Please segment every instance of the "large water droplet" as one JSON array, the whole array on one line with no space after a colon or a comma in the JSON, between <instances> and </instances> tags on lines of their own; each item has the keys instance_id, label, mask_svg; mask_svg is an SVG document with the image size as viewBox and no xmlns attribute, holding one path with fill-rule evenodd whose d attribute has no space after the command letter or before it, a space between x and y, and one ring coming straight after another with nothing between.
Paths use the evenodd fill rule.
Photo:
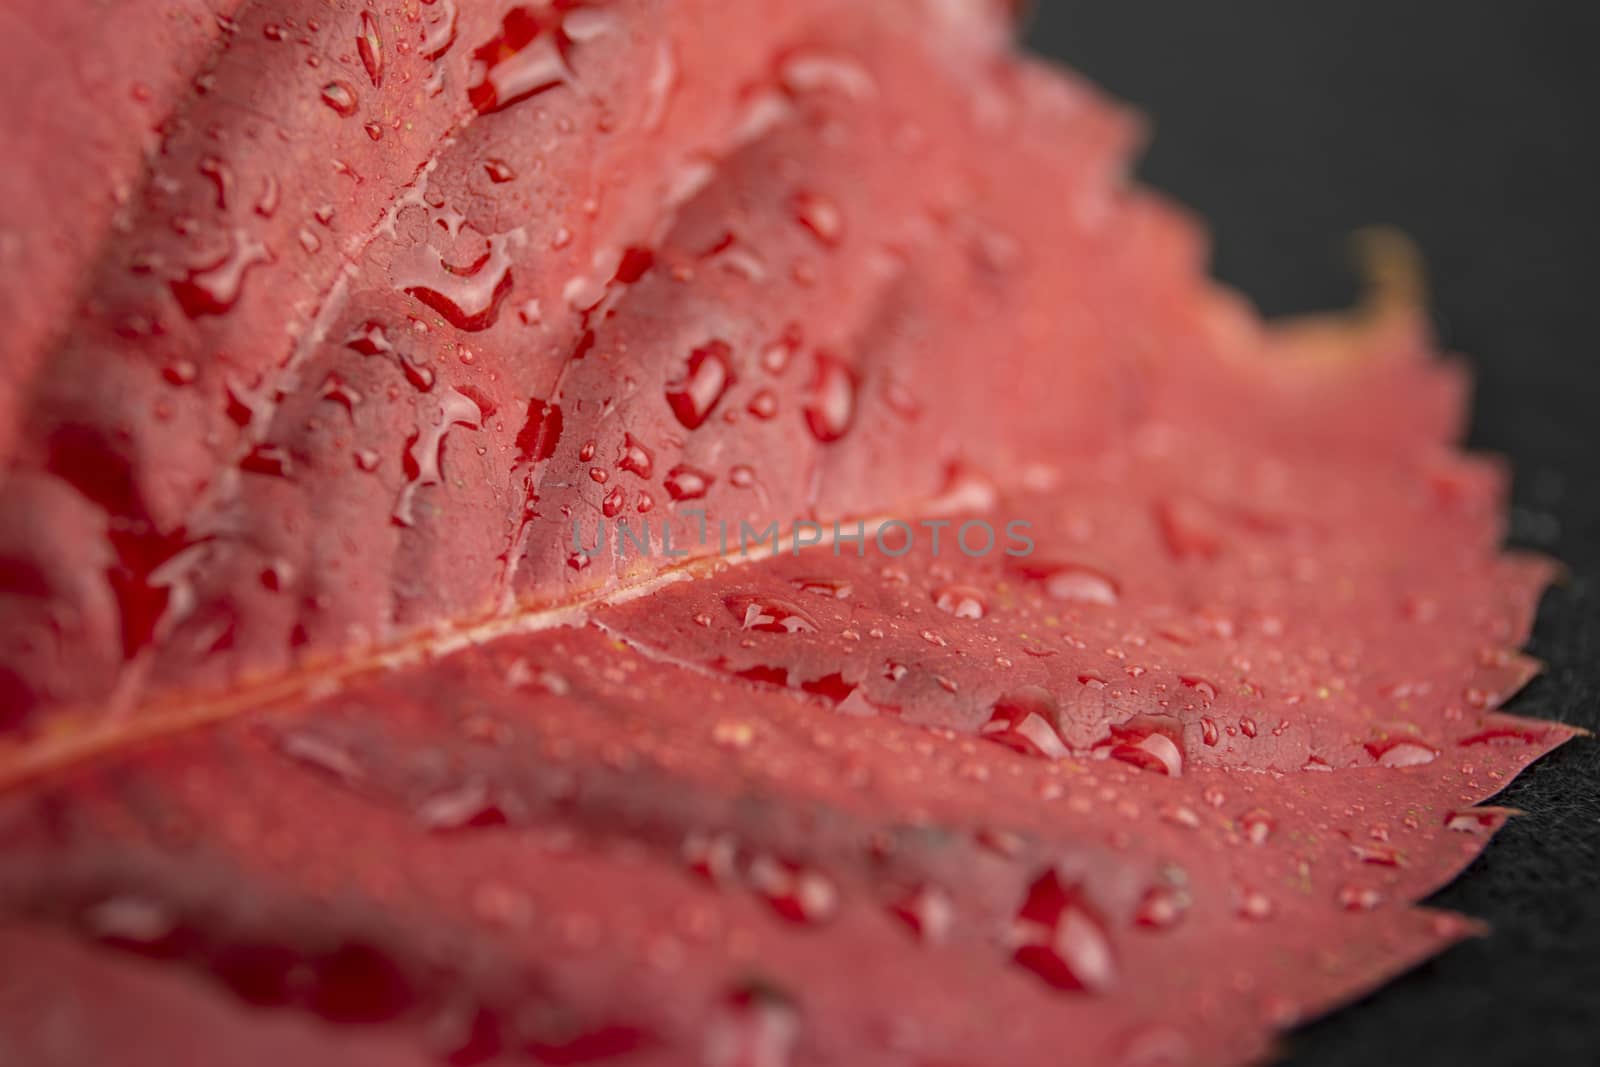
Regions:
<instances>
[{"instance_id":1,"label":"large water droplet","mask_svg":"<svg viewBox=\"0 0 1600 1067\"><path fill-rule=\"evenodd\" d=\"M1111 739L1096 746L1096 751L1103 751L1112 758L1140 768L1175 777L1182 775L1184 764L1181 722L1174 717L1163 715L1138 715L1121 724L1111 727Z\"/></svg>"},{"instance_id":2,"label":"large water droplet","mask_svg":"<svg viewBox=\"0 0 1600 1067\"><path fill-rule=\"evenodd\" d=\"M1437 750L1421 742L1403 739L1389 739L1384 741L1370 742L1365 745L1366 751L1378 765L1397 768L1424 765L1432 762L1438 755Z\"/></svg>"},{"instance_id":3,"label":"large water droplet","mask_svg":"<svg viewBox=\"0 0 1600 1067\"><path fill-rule=\"evenodd\" d=\"M970 586L945 586L934 593L935 604L942 610L959 618L970 619L981 619L987 612L987 604L982 592Z\"/></svg>"},{"instance_id":4,"label":"large water droplet","mask_svg":"<svg viewBox=\"0 0 1600 1067\"><path fill-rule=\"evenodd\" d=\"M1055 870L1046 871L1030 887L1024 902L1012 923L1011 938L1016 962L1056 989L1075 991L1102 992L1115 983L1116 965L1103 922L1088 905L1081 886L1063 883Z\"/></svg>"},{"instance_id":5,"label":"large water droplet","mask_svg":"<svg viewBox=\"0 0 1600 1067\"><path fill-rule=\"evenodd\" d=\"M513 8L504 16L500 33L474 51L468 93L470 102L481 113L489 113L566 83L572 74L563 51L567 43L556 20L558 15L518 6Z\"/></svg>"},{"instance_id":6,"label":"large water droplet","mask_svg":"<svg viewBox=\"0 0 1600 1067\"><path fill-rule=\"evenodd\" d=\"M652 478L654 453L631 434L626 433L615 463L619 469L632 473L643 479Z\"/></svg>"},{"instance_id":7,"label":"large water droplet","mask_svg":"<svg viewBox=\"0 0 1600 1067\"><path fill-rule=\"evenodd\" d=\"M397 268L394 273L399 287L431 308L457 328L466 331L482 331L495 323L501 303L513 288L511 248L521 240L521 230L490 237L487 251L469 266L460 267L447 263L436 249L425 245L417 248L409 268Z\"/></svg>"},{"instance_id":8,"label":"large water droplet","mask_svg":"<svg viewBox=\"0 0 1600 1067\"><path fill-rule=\"evenodd\" d=\"M730 363L731 350L727 344L719 340L713 340L691 352L681 376L666 385L666 399L679 422L692 431L702 425L735 380Z\"/></svg>"},{"instance_id":9,"label":"large water droplet","mask_svg":"<svg viewBox=\"0 0 1600 1067\"><path fill-rule=\"evenodd\" d=\"M221 259L190 270L185 276L170 283L171 290L186 314L191 318L224 313L234 306L241 295L246 272L256 265L273 262L273 258L266 246L251 239L246 231L236 230L231 248Z\"/></svg>"},{"instance_id":10,"label":"large water droplet","mask_svg":"<svg viewBox=\"0 0 1600 1067\"><path fill-rule=\"evenodd\" d=\"M1070 753L1057 732L1060 713L1059 703L1053 693L1038 686L1028 686L1006 693L993 706L989 720L980 728L980 735L1024 754L1054 759L1064 758Z\"/></svg>"},{"instance_id":11,"label":"large water droplet","mask_svg":"<svg viewBox=\"0 0 1600 1067\"><path fill-rule=\"evenodd\" d=\"M449 49L456 39L457 29L457 10L455 0L438 0L427 5L434 10L424 14L425 27L419 50L423 57L432 60L437 60Z\"/></svg>"},{"instance_id":12,"label":"large water droplet","mask_svg":"<svg viewBox=\"0 0 1600 1067\"><path fill-rule=\"evenodd\" d=\"M818 632L820 628L814 618L800 606L784 599L765 595L742 594L725 597L724 602L727 609L739 622L743 629L769 633L789 633Z\"/></svg>"},{"instance_id":13,"label":"large water droplet","mask_svg":"<svg viewBox=\"0 0 1600 1067\"><path fill-rule=\"evenodd\" d=\"M712 476L702 471L681 463L668 472L664 483L669 495L676 501L697 499L705 496L714 480Z\"/></svg>"},{"instance_id":14,"label":"large water droplet","mask_svg":"<svg viewBox=\"0 0 1600 1067\"><path fill-rule=\"evenodd\" d=\"M790 1067L800 1030L800 1015L787 996L769 986L752 986L729 997L715 1014L708 1027L702 1060L705 1067Z\"/></svg>"},{"instance_id":15,"label":"large water droplet","mask_svg":"<svg viewBox=\"0 0 1600 1067\"><path fill-rule=\"evenodd\" d=\"M809 389L805 410L806 422L813 436L820 442L829 443L839 440L849 431L855 416L857 390L857 381L853 370L836 357L820 351L816 357L815 373Z\"/></svg>"},{"instance_id":16,"label":"large water droplet","mask_svg":"<svg viewBox=\"0 0 1600 1067\"><path fill-rule=\"evenodd\" d=\"M1120 597L1119 587L1111 577L1100 570L1076 563L1045 562L1026 561L1018 566L1025 576L1042 583L1048 595L1057 600L1081 604L1115 605Z\"/></svg>"},{"instance_id":17,"label":"large water droplet","mask_svg":"<svg viewBox=\"0 0 1600 1067\"><path fill-rule=\"evenodd\" d=\"M382 324L375 320L368 320L355 329L345 340L346 347L365 356L382 355L392 355L413 387L424 392L432 390L435 380L434 372L409 352L398 349L390 340Z\"/></svg>"},{"instance_id":18,"label":"large water droplet","mask_svg":"<svg viewBox=\"0 0 1600 1067\"><path fill-rule=\"evenodd\" d=\"M357 48L364 67L374 87L381 87L383 82L384 64L383 44L378 24L371 12L363 11L361 16L360 31L357 37Z\"/></svg>"},{"instance_id":19,"label":"large water droplet","mask_svg":"<svg viewBox=\"0 0 1600 1067\"><path fill-rule=\"evenodd\" d=\"M548 460L554 454L564 426L561 407L533 397L529 403L527 418L516 439L519 467Z\"/></svg>"},{"instance_id":20,"label":"large water droplet","mask_svg":"<svg viewBox=\"0 0 1600 1067\"><path fill-rule=\"evenodd\" d=\"M853 592L853 584L848 580L817 577L806 577L792 580L791 584L802 591L828 598L842 600L849 599Z\"/></svg>"},{"instance_id":21,"label":"large water droplet","mask_svg":"<svg viewBox=\"0 0 1600 1067\"><path fill-rule=\"evenodd\" d=\"M333 81L324 85L321 90L321 99L329 108L342 117L354 115L358 108L358 100L354 90L347 84L341 81Z\"/></svg>"},{"instance_id":22,"label":"large water droplet","mask_svg":"<svg viewBox=\"0 0 1600 1067\"><path fill-rule=\"evenodd\" d=\"M433 426L418 434L408 454L406 467L409 481L403 488L391 517L395 524L408 528L415 524L414 499L417 492L424 487L441 484L440 456L445 436L452 427L459 425L476 429L481 426L482 415L480 407L469 397L450 388L442 395L440 418Z\"/></svg>"}]
</instances>

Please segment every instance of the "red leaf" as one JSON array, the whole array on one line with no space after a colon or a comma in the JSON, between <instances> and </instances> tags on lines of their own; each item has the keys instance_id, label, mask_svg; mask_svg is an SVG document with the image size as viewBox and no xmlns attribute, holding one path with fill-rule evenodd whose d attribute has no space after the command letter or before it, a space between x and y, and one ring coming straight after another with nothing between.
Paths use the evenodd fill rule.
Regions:
<instances>
[{"instance_id":1,"label":"red leaf","mask_svg":"<svg viewBox=\"0 0 1600 1067\"><path fill-rule=\"evenodd\" d=\"M1498 553L1503 473L1453 450L1463 382L1432 354L1414 303L1388 296L1359 317L1270 328L1201 277L1201 236L1177 211L1121 181L1135 123L1076 80L1010 54L1001 4L969 0L413 4L384 12L305 2L215 7L187 1L117 21L80 5L46 5L5 40L7 186L0 200L8 360L0 384L0 917L0 1041L32 1064L214 1062L1031 1063L1070 1049L1081 1062L1245 1063L1266 1054L1275 1030L1346 1000L1473 930L1469 921L1413 906L1467 864L1509 813L1477 805L1572 731L1495 712L1536 668L1519 654L1548 565Z\"/></svg>"}]
</instances>

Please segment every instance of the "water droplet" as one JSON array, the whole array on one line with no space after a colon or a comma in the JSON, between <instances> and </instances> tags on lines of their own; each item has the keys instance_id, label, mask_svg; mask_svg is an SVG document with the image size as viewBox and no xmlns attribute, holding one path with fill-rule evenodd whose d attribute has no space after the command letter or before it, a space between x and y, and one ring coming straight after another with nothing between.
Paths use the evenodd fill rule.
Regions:
<instances>
[{"instance_id":1,"label":"water droplet","mask_svg":"<svg viewBox=\"0 0 1600 1067\"><path fill-rule=\"evenodd\" d=\"M365 780L366 773L355 758L343 747L333 741L309 732L301 731L286 731L277 738L279 751L291 759L322 773L329 775L348 786Z\"/></svg>"},{"instance_id":2,"label":"water droplet","mask_svg":"<svg viewBox=\"0 0 1600 1067\"><path fill-rule=\"evenodd\" d=\"M666 399L679 422L688 429L696 429L704 423L735 379L730 364L731 348L721 340L714 340L691 351L681 376L666 385Z\"/></svg>"},{"instance_id":3,"label":"water droplet","mask_svg":"<svg viewBox=\"0 0 1600 1067\"><path fill-rule=\"evenodd\" d=\"M1247 840L1256 845L1266 844L1276 826L1275 821L1268 812L1256 808L1240 817L1239 823Z\"/></svg>"},{"instance_id":4,"label":"water droplet","mask_svg":"<svg viewBox=\"0 0 1600 1067\"><path fill-rule=\"evenodd\" d=\"M793 54L785 59L779 72L784 88L794 94L828 91L852 100L865 100L877 95L877 86L870 73L856 61L842 56L808 50Z\"/></svg>"},{"instance_id":5,"label":"water droplet","mask_svg":"<svg viewBox=\"0 0 1600 1067\"><path fill-rule=\"evenodd\" d=\"M770 420L777 415L779 408L778 399L771 389L761 389L750 399L747 409L753 416L763 420Z\"/></svg>"},{"instance_id":6,"label":"water droplet","mask_svg":"<svg viewBox=\"0 0 1600 1067\"><path fill-rule=\"evenodd\" d=\"M1380 890L1372 887L1352 885L1345 885L1338 891L1338 899L1342 907L1348 911L1370 911L1382 904L1383 896Z\"/></svg>"},{"instance_id":7,"label":"water droplet","mask_svg":"<svg viewBox=\"0 0 1600 1067\"><path fill-rule=\"evenodd\" d=\"M969 619L981 619L987 612L987 604L981 592L969 586L946 586L936 591L934 595L935 604L942 610L958 618Z\"/></svg>"},{"instance_id":8,"label":"water droplet","mask_svg":"<svg viewBox=\"0 0 1600 1067\"><path fill-rule=\"evenodd\" d=\"M792 580L792 584L802 591L829 598L841 600L849 599L853 591L852 583L844 579L818 578L800 578Z\"/></svg>"},{"instance_id":9,"label":"water droplet","mask_svg":"<svg viewBox=\"0 0 1600 1067\"><path fill-rule=\"evenodd\" d=\"M614 518L623 511L626 505L626 493L621 487L614 487L605 496L602 503L602 511L605 517Z\"/></svg>"},{"instance_id":10,"label":"water droplet","mask_svg":"<svg viewBox=\"0 0 1600 1067\"><path fill-rule=\"evenodd\" d=\"M492 158L485 161L484 168L491 181L497 184L502 184L513 180L516 176L514 170L503 160ZM535 321L539 318L536 313L533 317Z\"/></svg>"},{"instance_id":11,"label":"water droplet","mask_svg":"<svg viewBox=\"0 0 1600 1067\"><path fill-rule=\"evenodd\" d=\"M1102 571L1083 565L1071 563L1036 563L1026 562L1019 567L1026 576L1042 583L1048 595L1057 600L1082 604L1115 605L1120 597L1120 591L1116 582Z\"/></svg>"},{"instance_id":12,"label":"water droplet","mask_svg":"<svg viewBox=\"0 0 1600 1067\"><path fill-rule=\"evenodd\" d=\"M1219 519L1213 507L1193 497L1176 497L1160 503L1156 509L1156 520L1169 553L1178 560L1215 558L1220 552L1223 542Z\"/></svg>"},{"instance_id":13,"label":"water droplet","mask_svg":"<svg viewBox=\"0 0 1600 1067\"><path fill-rule=\"evenodd\" d=\"M333 81L324 85L321 90L321 99L329 108L342 117L348 117L354 114L358 108L358 99L353 89L347 84L341 81Z\"/></svg>"},{"instance_id":14,"label":"water droplet","mask_svg":"<svg viewBox=\"0 0 1600 1067\"><path fill-rule=\"evenodd\" d=\"M438 422L416 436L408 453L406 467L409 482L402 489L391 518L396 525L410 527L415 524L414 501L416 493L424 487L442 484L443 479L440 467L440 457L445 437L452 427L459 425L476 429L481 427L482 413L478 405L469 397L453 389L445 390L441 400L441 412Z\"/></svg>"},{"instance_id":15,"label":"water droplet","mask_svg":"<svg viewBox=\"0 0 1600 1067\"><path fill-rule=\"evenodd\" d=\"M798 352L803 342L803 333L798 325L790 323L778 339L763 349L761 356L761 364L766 371L774 376L781 375Z\"/></svg>"},{"instance_id":16,"label":"water droplet","mask_svg":"<svg viewBox=\"0 0 1600 1067\"><path fill-rule=\"evenodd\" d=\"M1050 691L1037 686L1026 686L1004 694L993 705L989 719L979 730L980 735L1024 754L1054 759L1064 758L1070 753L1057 732L1061 712L1058 701Z\"/></svg>"},{"instance_id":17,"label":"water droplet","mask_svg":"<svg viewBox=\"0 0 1600 1067\"><path fill-rule=\"evenodd\" d=\"M664 483L668 493L673 500L680 501L700 498L705 496L714 480L710 475L687 465L680 464L668 472Z\"/></svg>"},{"instance_id":18,"label":"water droplet","mask_svg":"<svg viewBox=\"0 0 1600 1067\"><path fill-rule=\"evenodd\" d=\"M237 230L231 248L221 259L190 270L185 276L170 283L170 289L189 318L226 313L236 304L241 294L246 273L255 265L273 262L273 258L266 246L251 239L245 231Z\"/></svg>"},{"instance_id":19,"label":"water droplet","mask_svg":"<svg viewBox=\"0 0 1600 1067\"><path fill-rule=\"evenodd\" d=\"M753 986L728 997L712 1019L708 1028L702 1061L706 1067L792 1067L794 1050L800 1031L800 1015L787 996L767 986Z\"/></svg>"},{"instance_id":20,"label":"water droplet","mask_svg":"<svg viewBox=\"0 0 1600 1067\"><path fill-rule=\"evenodd\" d=\"M280 185L276 177L269 174L263 178L261 191L254 206L254 212L264 218L271 218L276 212L280 199Z\"/></svg>"},{"instance_id":21,"label":"water droplet","mask_svg":"<svg viewBox=\"0 0 1600 1067\"><path fill-rule=\"evenodd\" d=\"M458 267L447 263L436 249L426 245L419 246L409 269L397 269L395 275L397 286L434 310L459 330L480 331L494 325L501 304L513 287L511 246L521 242L521 230L489 237L487 251L468 267Z\"/></svg>"},{"instance_id":22,"label":"water droplet","mask_svg":"<svg viewBox=\"0 0 1600 1067\"><path fill-rule=\"evenodd\" d=\"M816 367L805 407L805 418L812 435L821 443L832 443L844 437L853 423L856 405L857 381L853 370L834 356L820 351L816 357Z\"/></svg>"},{"instance_id":23,"label":"water droplet","mask_svg":"<svg viewBox=\"0 0 1600 1067\"><path fill-rule=\"evenodd\" d=\"M198 169L201 174L213 183L215 190L215 204L220 209L227 209L234 185L233 171L223 160L215 156L206 156L199 161Z\"/></svg>"},{"instance_id":24,"label":"water droplet","mask_svg":"<svg viewBox=\"0 0 1600 1067\"><path fill-rule=\"evenodd\" d=\"M1400 853L1392 846L1381 843L1362 843L1351 844L1352 855L1363 864L1396 868L1402 866Z\"/></svg>"},{"instance_id":25,"label":"water droplet","mask_svg":"<svg viewBox=\"0 0 1600 1067\"><path fill-rule=\"evenodd\" d=\"M500 33L474 51L468 94L471 104L481 113L490 113L566 83L571 75L563 49L565 37L548 14L525 7L513 7L503 18Z\"/></svg>"},{"instance_id":26,"label":"water droplet","mask_svg":"<svg viewBox=\"0 0 1600 1067\"><path fill-rule=\"evenodd\" d=\"M932 944L943 943L954 920L954 907L947 893L938 887L924 884L889 907L891 914L906 924L920 940Z\"/></svg>"},{"instance_id":27,"label":"water droplet","mask_svg":"<svg viewBox=\"0 0 1600 1067\"><path fill-rule=\"evenodd\" d=\"M764 595L745 594L729 596L724 599L724 605L745 630L772 633L791 633L818 632L820 628L814 618L798 605L783 599Z\"/></svg>"},{"instance_id":28,"label":"water droplet","mask_svg":"<svg viewBox=\"0 0 1600 1067\"><path fill-rule=\"evenodd\" d=\"M694 831L685 837L681 851L683 858L692 872L716 885L728 885L734 883L737 878L738 842L732 836L725 833Z\"/></svg>"},{"instance_id":29,"label":"water droplet","mask_svg":"<svg viewBox=\"0 0 1600 1067\"><path fill-rule=\"evenodd\" d=\"M249 453L240 461L240 468L245 472L278 477L288 477L291 472L291 460L288 452L281 446L268 443L260 443L253 447Z\"/></svg>"},{"instance_id":30,"label":"water droplet","mask_svg":"<svg viewBox=\"0 0 1600 1067\"><path fill-rule=\"evenodd\" d=\"M122 894L99 901L85 911L82 922L90 934L99 940L146 955L159 956L178 947L175 942L180 931L179 916L164 903L147 897Z\"/></svg>"},{"instance_id":31,"label":"water droplet","mask_svg":"<svg viewBox=\"0 0 1600 1067\"><path fill-rule=\"evenodd\" d=\"M615 463L619 469L632 473L643 479L651 478L653 471L653 452L630 434L625 433L624 440L621 446Z\"/></svg>"},{"instance_id":32,"label":"water droplet","mask_svg":"<svg viewBox=\"0 0 1600 1067\"><path fill-rule=\"evenodd\" d=\"M1481 835L1489 833L1498 828L1512 810L1506 808L1484 807L1453 811L1447 814L1444 824L1447 829L1454 832Z\"/></svg>"},{"instance_id":33,"label":"water droplet","mask_svg":"<svg viewBox=\"0 0 1600 1067\"><path fill-rule=\"evenodd\" d=\"M791 199L791 208L796 219L823 245L833 247L839 244L843 236L844 224L842 214L834 201L819 194L808 192L799 192Z\"/></svg>"},{"instance_id":34,"label":"water droplet","mask_svg":"<svg viewBox=\"0 0 1600 1067\"><path fill-rule=\"evenodd\" d=\"M1103 922L1090 907L1080 885L1063 883L1055 870L1048 870L1030 886L1027 896L1012 925L1011 936L1015 961L1054 988L1072 991L1102 992L1110 987L1116 979L1115 961Z\"/></svg>"},{"instance_id":35,"label":"water droplet","mask_svg":"<svg viewBox=\"0 0 1600 1067\"><path fill-rule=\"evenodd\" d=\"M346 347L365 356L392 355L412 386L422 392L430 391L435 383L435 376L433 370L420 362L408 352L398 349L390 340L382 324L375 320L367 320L355 329L345 340Z\"/></svg>"},{"instance_id":36,"label":"water droplet","mask_svg":"<svg viewBox=\"0 0 1600 1067\"><path fill-rule=\"evenodd\" d=\"M808 924L822 923L832 918L838 908L838 892L832 880L820 872L802 865L787 862L765 855L759 855L751 863L747 877L751 887L765 899L777 914L791 921Z\"/></svg>"},{"instance_id":37,"label":"water droplet","mask_svg":"<svg viewBox=\"0 0 1600 1067\"><path fill-rule=\"evenodd\" d=\"M1531 745L1543 742L1550 732L1546 727L1510 725L1502 723L1477 732L1461 739L1458 743L1461 748L1482 745ZM1485 700L1475 705L1481 708L1489 701Z\"/></svg>"},{"instance_id":38,"label":"water droplet","mask_svg":"<svg viewBox=\"0 0 1600 1067\"><path fill-rule=\"evenodd\" d=\"M1142 927L1161 930L1170 929L1180 921L1190 905L1189 895L1180 888L1166 884L1159 884L1149 888L1143 895L1135 913L1135 923Z\"/></svg>"},{"instance_id":39,"label":"water droplet","mask_svg":"<svg viewBox=\"0 0 1600 1067\"><path fill-rule=\"evenodd\" d=\"M1254 920L1264 920L1272 916L1274 909L1271 899L1258 890L1247 888L1240 889L1238 908L1239 913L1242 917Z\"/></svg>"},{"instance_id":40,"label":"water droplet","mask_svg":"<svg viewBox=\"0 0 1600 1067\"><path fill-rule=\"evenodd\" d=\"M516 439L519 466L526 466L549 459L555 453L563 428L563 418L561 408L534 397L529 403L527 418Z\"/></svg>"},{"instance_id":41,"label":"water droplet","mask_svg":"<svg viewBox=\"0 0 1600 1067\"><path fill-rule=\"evenodd\" d=\"M1174 717L1163 715L1137 715L1123 723L1111 727L1111 739L1096 746L1096 751L1103 751L1112 758L1143 769L1176 777L1182 774L1184 766L1184 750L1182 744L1182 723Z\"/></svg>"},{"instance_id":42,"label":"water droplet","mask_svg":"<svg viewBox=\"0 0 1600 1067\"><path fill-rule=\"evenodd\" d=\"M163 376L166 381L175 386L185 386L195 381L198 376L198 368L194 362L186 359L178 359L163 369Z\"/></svg>"},{"instance_id":43,"label":"water droplet","mask_svg":"<svg viewBox=\"0 0 1600 1067\"><path fill-rule=\"evenodd\" d=\"M384 58L383 45L378 24L371 12L363 11L361 17L360 32L357 38L357 48L364 67L374 87L382 87L384 71Z\"/></svg>"},{"instance_id":44,"label":"water droplet","mask_svg":"<svg viewBox=\"0 0 1600 1067\"><path fill-rule=\"evenodd\" d=\"M430 796L416 807L416 818L423 827L432 830L451 830L505 825L510 821L506 812L487 785L481 782L473 781Z\"/></svg>"},{"instance_id":45,"label":"water droplet","mask_svg":"<svg viewBox=\"0 0 1600 1067\"><path fill-rule=\"evenodd\" d=\"M419 50L424 59L437 60L450 48L456 39L457 27L457 12L455 0L438 0L438 4L430 5L436 9L426 20L426 26Z\"/></svg>"},{"instance_id":46,"label":"water droplet","mask_svg":"<svg viewBox=\"0 0 1600 1067\"><path fill-rule=\"evenodd\" d=\"M1366 743L1365 749L1374 761L1381 766L1397 768L1424 765L1432 762L1438 755L1437 750L1421 742L1403 739L1390 739L1382 741Z\"/></svg>"}]
</instances>

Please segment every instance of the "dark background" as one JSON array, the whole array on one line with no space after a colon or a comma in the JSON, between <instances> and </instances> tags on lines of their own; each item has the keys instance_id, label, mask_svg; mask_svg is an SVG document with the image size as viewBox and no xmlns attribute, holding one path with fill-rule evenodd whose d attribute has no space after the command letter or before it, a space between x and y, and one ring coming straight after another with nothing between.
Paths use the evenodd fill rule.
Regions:
<instances>
[{"instance_id":1,"label":"dark background","mask_svg":"<svg viewBox=\"0 0 1600 1067\"><path fill-rule=\"evenodd\" d=\"M1209 219L1215 238L1215 272L1272 315L1345 306L1356 296L1344 239L1366 223L1393 223L1414 237L1428 259L1436 318L1446 347L1467 354L1479 383L1469 446L1509 456L1516 472L1512 543L1548 552L1569 565L1570 579L1545 597L1530 650L1550 666L1509 708L1600 730L1600 493L1600 297L1593 265L1599 252L1600 4L1584 0L1225 0L1039 0L1029 35L1034 47L1081 70L1152 119L1153 143L1138 173ZM1499 800L1530 813L1510 824L1466 875L1431 901L1490 921L1493 935L1457 948L1353 1006L1287 1036L1285 1063L1297 1067L1356 1064L1559 1065L1600 1063L1600 741L1577 740L1529 770Z\"/></svg>"}]
</instances>

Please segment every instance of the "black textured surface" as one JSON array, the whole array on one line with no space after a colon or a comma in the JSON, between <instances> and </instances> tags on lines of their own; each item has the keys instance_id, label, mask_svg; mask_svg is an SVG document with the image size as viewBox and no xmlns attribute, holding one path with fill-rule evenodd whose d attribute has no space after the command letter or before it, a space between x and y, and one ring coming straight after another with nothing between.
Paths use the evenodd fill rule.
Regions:
<instances>
[{"instance_id":1,"label":"black textured surface","mask_svg":"<svg viewBox=\"0 0 1600 1067\"><path fill-rule=\"evenodd\" d=\"M1509 456L1516 473L1511 541L1548 552L1568 564L1570 579L1545 597L1531 649L1549 669L1510 705L1517 712L1600 729L1600 301L1599 252L1600 6L1581 0L1374 0L1316 4L1278 0L1040 0L1030 28L1034 47L1068 62L1151 117L1154 140L1138 174L1207 218L1215 234L1216 272L1274 314L1343 306L1355 295L1342 244L1351 230L1370 223L1393 223L1416 238L1429 262L1437 320L1446 346L1467 354L1479 381L1470 446ZM1285 1063L1297 1067L1352 1064L1557 1065L1600 1063L1600 741L1577 740L1527 771L1499 801L1523 809L1467 874L1433 901L1490 921L1492 936L1457 948L1351 1007L1288 1036Z\"/></svg>"}]
</instances>

